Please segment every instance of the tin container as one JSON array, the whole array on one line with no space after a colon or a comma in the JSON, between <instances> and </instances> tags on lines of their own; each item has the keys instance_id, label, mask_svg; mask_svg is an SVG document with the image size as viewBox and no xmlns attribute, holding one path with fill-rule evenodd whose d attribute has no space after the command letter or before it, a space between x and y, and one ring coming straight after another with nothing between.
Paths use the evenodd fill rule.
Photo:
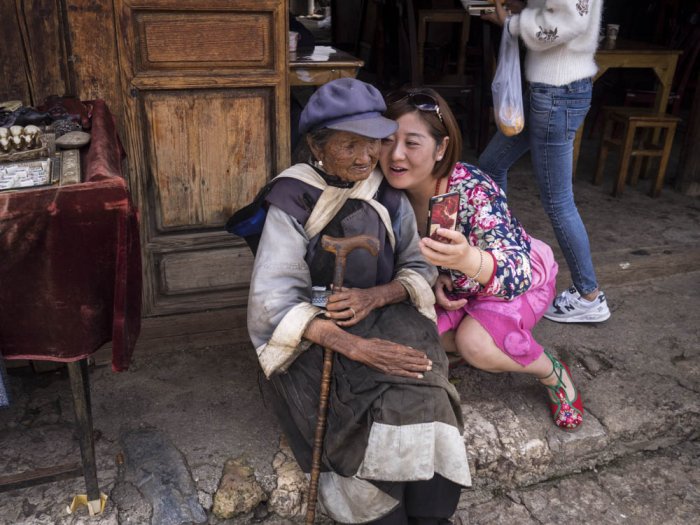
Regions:
<instances>
[{"instance_id":1,"label":"tin container","mask_svg":"<svg viewBox=\"0 0 700 525\"><path fill-rule=\"evenodd\" d=\"M315 306L322 308L326 308L328 297L333 293L324 286L312 286L312 294L311 303Z\"/></svg>"}]
</instances>

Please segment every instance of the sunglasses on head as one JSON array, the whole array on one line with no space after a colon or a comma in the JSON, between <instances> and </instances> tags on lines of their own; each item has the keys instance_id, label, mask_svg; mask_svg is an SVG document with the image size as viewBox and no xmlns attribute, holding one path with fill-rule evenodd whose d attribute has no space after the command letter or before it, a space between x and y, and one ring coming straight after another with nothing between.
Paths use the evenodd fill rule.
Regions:
<instances>
[{"instance_id":1,"label":"sunglasses on head","mask_svg":"<svg viewBox=\"0 0 700 525\"><path fill-rule=\"evenodd\" d=\"M408 98L409 103L415 108L421 111L428 112L435 112L439 118L440 122L444 124L443 116L442 116L438 102L434 97L426 93L414 92L399 92L394 99L390 101L390 104L400 102Z\"/></svg>"}]
</instances>

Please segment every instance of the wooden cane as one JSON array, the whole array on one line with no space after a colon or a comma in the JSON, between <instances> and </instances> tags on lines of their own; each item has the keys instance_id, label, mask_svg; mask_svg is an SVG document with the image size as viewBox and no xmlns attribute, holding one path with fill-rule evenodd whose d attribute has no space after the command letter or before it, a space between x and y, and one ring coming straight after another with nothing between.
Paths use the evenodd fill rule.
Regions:
<instances>
[{"instance_id":1,"label":"wooden cane","mask_svg":"<svg viewBox=\"0 0 700 525\"><path fill-rule=\"evenodd\" d=\"M310 525L314 524L318 491L318 487L321 465L321 456L325 431L333 363L333 350L324 347L322 376L320 387L320 395L313 446L311 471L305 524ZM336 238L324 235L321 240L321 245L325 250L335 254L335 262L333 284L335 290L339 289L343 284L347 255L354 250L360 248L366 249L375 257L379 252L379 242L377 238L366 235L361 235L345 238Z\"/></svg>"}]
</instances>

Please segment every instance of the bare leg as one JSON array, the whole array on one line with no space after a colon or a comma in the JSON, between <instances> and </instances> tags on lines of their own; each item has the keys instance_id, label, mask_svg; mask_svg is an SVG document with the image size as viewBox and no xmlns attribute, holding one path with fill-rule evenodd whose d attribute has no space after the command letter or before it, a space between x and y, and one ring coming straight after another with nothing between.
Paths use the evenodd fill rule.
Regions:
<instances>
[{"instance_id":1,"label":"bare leg","mask_svg":"<svg viewBox=\"0 0 700 525\"><path fill-rule=\"evenodd\" d=\"M474 318L466 317L458 327L455 339L456 346L461 356L473 367L493 373L509 372L524 373L532 375L538 379L544 384L553 386L557 384L557 378L552 372L552 363L543 353L534 361L526 366L518 364L498 347L488 332ZM565 373L563 377L567 394L572 400L575 395L575 388Z\"/></svg>"},{"instance_id":2,"label":"bare leg","mask_svg":"<svg viewBox=\"0 0 700 525\"><path fill-rule=\"evenodd\" d=\"M456 333L453 329L440 335L440 343L443 349L449 354L459 354L455 341Z\"/></svg>"},{"instance_id":3,"label":"bare leg","mask_svg":"<svg viewBox=\"0 0 700 525\"><path fill-rule=\"evenodd\" d=\"M440 337L440 343L447 355L450 367L459 365L464 363L465 361L460 355L456 346L455 339L456 332L453 330L443 333Z\"/></svg>"}]
</instances>

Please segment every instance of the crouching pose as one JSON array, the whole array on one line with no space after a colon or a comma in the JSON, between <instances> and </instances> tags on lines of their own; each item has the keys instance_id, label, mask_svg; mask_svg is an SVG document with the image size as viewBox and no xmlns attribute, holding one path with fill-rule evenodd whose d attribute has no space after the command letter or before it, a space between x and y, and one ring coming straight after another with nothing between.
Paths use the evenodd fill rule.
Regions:
<instances>
[{"instance_id":1,"label":"crouching pose","mask_svg":"<svg viewBox=\"0 0 700 525\"><path fill-rule=\"evenodd\" d=\"M425 228L430 197L448 192L458 192L457 230L437 230L445 242L440 242L424 235L420 248L425 258L442 269L435 288L438 305L438 326L444 347L449 351L459 353L471 366L491 372L519 372L535 376L547 387L550 408L556 425L565 430L577 430L583 421L584 406L566 365L548 352L533 338L532 329L543 315L554 297L557 266L550 247L529 235L509 210L505 195L493 180L474 166L458 162L461 146L461 135L454 116L442 97L432 89L416 89L394 93L390 97L386 116L399 122L398 130L383 141L380 165L391 187L405 191L417 216L422 218L418 228Z\"/></svg>"}]
</instances>

